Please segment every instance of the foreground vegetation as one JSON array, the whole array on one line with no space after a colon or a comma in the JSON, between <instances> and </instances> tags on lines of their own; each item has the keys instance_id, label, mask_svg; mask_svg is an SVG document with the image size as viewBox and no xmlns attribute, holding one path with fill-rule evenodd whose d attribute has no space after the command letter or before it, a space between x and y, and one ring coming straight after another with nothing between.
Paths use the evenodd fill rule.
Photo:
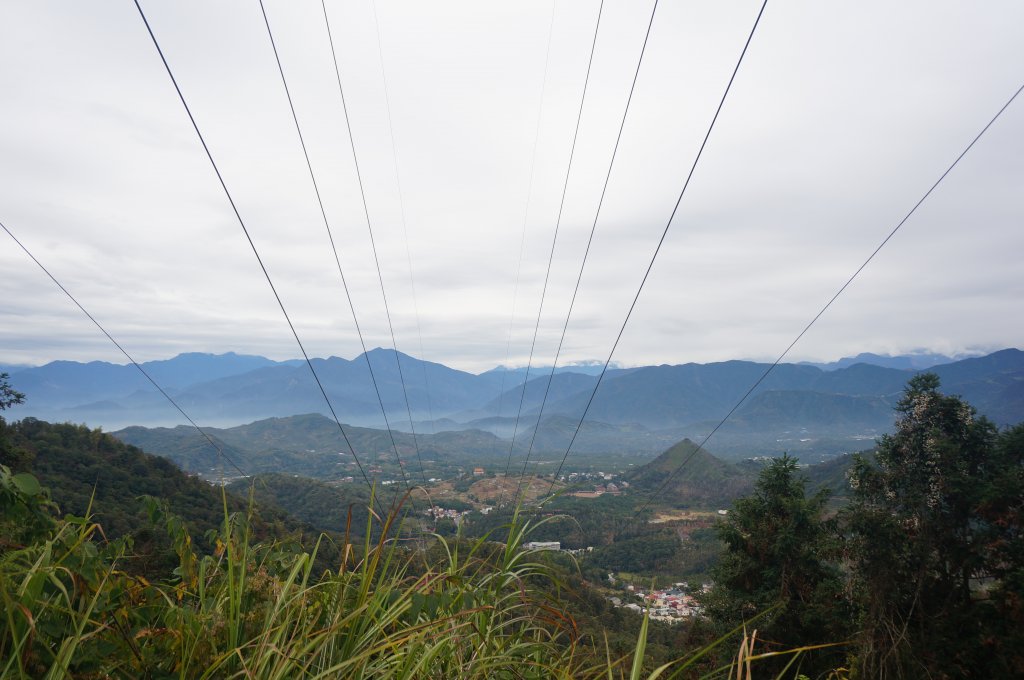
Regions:
<instances>
[{"instance_id":1,"label":"foreground vegetation","mask_svg":"<svg viewBox=\"0 0 1024 680\"><path fill-rule=\"evenodd\" d=\"M641 622L631 648L614 652L598 635L587 635L566 607L582 583L565 581L565 567L519 547L539 524L516 517L503 529L504 542L418 535L415 541L403 530L401 502L384 516L372 511L378 498L347 511L341 533L315 535L270 508L256 512L254 487L247 501L188 477L166 463L99 432L72 425L53 425L30 419L11 424L0 418L0 673L2 678L332 678L336 677L479 678L620 677L692 677L730 668L711 655L717 649L695 645L688 657L681 648L659 673L647 650L647 622ZM61 509L40 477L69 499ZM161 495L132 498L133 488Z\"/></svg>"},{"instance_id":2,"label":"foreground vegetation","mask_svg":"<svg viewBox=\"0 0 1024 680\"><path fill-rule=\"evenodd\" d=\"M367 526L362 534L381 538L356 544L343 539L336 568L317 573L318 543L309 553L293 542L253 542L250 513L226 513L223 525L208 537L215 547L208 555L198 552L185 524L156 499L144 499L152 522L167 531L179 563L158 582L124 569L136 547L130 535L109 541L88 514L55 519L56 506L33 476L0 466L0 509L3 513L4 554L0 560L0 589L5 617L0 622L0 678L242 678L345 677L430 678L725 677L733 664L714 669L712 651L732 636L722 638L654 671L645 655L648 623L643 621L633 650L619 658L582 637L576 622L554 595L560 586L556 572L534 552L520 549L532 525L516 518L505 543L437 539L428 549L393 539L401 508L382 518L378 532Z\"/></svg>"},{"instance_id":3,"label":"foreground vegetation","mask_svg":"<svg viewBox=\"0 0 1024 680\"><path fill-rule=\"evenodd\" d=\"M942 395L934 375L912 379L898 408L897 431L852 467L848 502L837 513L826 490L810 494L795 458L776 458L761 471L750 495L736 502L718 526L690 526L688 549L724 549L716 566L702 556L700 569L710 569L715 584L701 599L705 615L670 628L612 605L600 582L607 571L639 563L670 575L679 552L675 530L630 514L628 497L596 499L603 510L578 523L548 512L489 516L472 539L460 527L444 534L421 531L405 510L410 498L361 498L346 508L329 508L336 496L330 487L306 489L323 515L322 534L276 510L274 501L303 492L300 480L285 478L214 488L97 431L36 421L0 422L0 678L398 677L411 678L765 677L808 678L1020 677L1024 668L1024 425L1000 431L958 398ZM521 549L523 542L557 536L582 541L598 531L609 536L608 546L578 558ZM53 499L41 479L60 492ZM563 534L573 524L578 537Z\"/></svg>"},{"instance_id":4,"label":"foreground vegetation","mask_svg":"<svg viewBox=\"0 0 1024 680\"><path fill-rule=\"evenodd\" d=\"M941 394L936 376L924 373L912 379L897 407L896 433L882 438L873 456L858 456L850 473L851 498L839 513L827 511L827 491L808 496L795 459L777 458L762 473L752 495L737 502L718 532L728 548L713 573L716 584L706 600L708 617L725 627L757 612L770 612L760 625L762 641L777 649L828 642L846 642L843 648L830 648L804 658L805 673L824 674L844 663L859 678L1024 678L1024 425L1000 431L959 398Z\"/></svg>"},{"instance_id":5,"label":"foreground vegetation","mask_svg":"<svg viewBox=\"0 0 1024 680\"><path fill-rule=\"evenodd\" d=\"M345 545L341 563L319 575L314 570L317 547L306 553L294 545L253 543L247 515L232 512L214 538L216 549L210 554L197 554L185 524L150 501L153 520L166 526L180 560L170 577L158 583L122 570L121 563L133 550L132 540L97 541L101 527L85 517L50 520L51 502L29 475L12 475L4 468L1 478L4 516L20 523L29 544L6 552L0 566L6 617L0 649L4 677L228 677L495 677L503 674L548 677L572 666L573 647L563 624L523 585L541 573L525 554L511 549L491 560L452 549L445 564L413 573L414 554L393 541ZM552 655L556 638L568 641L559 655Z\"/></svg>"}]
</instances>

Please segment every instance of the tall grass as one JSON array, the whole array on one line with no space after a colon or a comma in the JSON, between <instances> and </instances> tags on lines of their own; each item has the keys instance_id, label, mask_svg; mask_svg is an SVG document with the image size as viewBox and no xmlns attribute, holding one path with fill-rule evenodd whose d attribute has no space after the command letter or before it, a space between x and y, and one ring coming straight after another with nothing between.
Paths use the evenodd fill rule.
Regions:
<instances>
[{"instance_id":1,"label":"tall grass","mask_svg":"<svg viewBox=\"0 0 1024 680\"><path fill-rule=\"evenodd\" d=\"M185 525L155 500L147 501L151 519L168 534L178 562L171 575L157 583L125 570L134 548L130 539L105 541L101 527L87 517L52 520L47 530L26 545L7 543L0 558L0 593L4 610L0 625L0 678L309 678L592 678L642 677L646 620L632 658L604 660L579 644L573 619L548 594L554 575L535 553L519 548L536 525L514 514L503 542L432 536L429 553L423 541L401 541L403 516L401 503L383 517L371 511L363 540L355 544L348 529L338 546L341 559L327 570L316 568L326 535L308 550L284 541L254 542L250 528L251 513L226 513L221 527L210 539L212 554L198 554ZM0 509L7 513L44 513L49 501L44 491L29 484L15 485L8 470L0 467ZM681 662L659 668L650 678L682 674Z\"/></svg>"}]
</instances>

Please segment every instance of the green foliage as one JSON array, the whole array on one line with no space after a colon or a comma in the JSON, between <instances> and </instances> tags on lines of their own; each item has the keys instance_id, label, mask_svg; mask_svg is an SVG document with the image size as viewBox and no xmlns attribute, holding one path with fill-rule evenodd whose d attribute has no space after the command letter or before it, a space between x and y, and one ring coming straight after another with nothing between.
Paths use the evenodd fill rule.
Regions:
<instances>
[{"instance_id":1,"label":"green foliage","mask_svg":"<svg viewBox=\"0 0 1024 680\"><path fill-rule=\"evenodd\" d=\"M241 495L246 494L252 488L256 504L260 507L279 507L294 517L321 531L345 533L349 512L353 512L352 527L359 536L367 518L366 508L369 504L369 492L363 483L329 484L306 477L280 474L262 474L254 476L251 480L238 480L228 485L228 490ZM383 499L386 506L394 499Z\"/></svg>"},{"instance_id":2,"label":"green foliage","mask_svg":"<svg viewBox=\"0 0 1024 680\"><path fill-rule=\"evenodd\" d=\"M464 493L468 491L471 486L478 480L470 474L465 474L452 481L452 486L453 490Z\"/></svg>"},{"instance_id":3,"label":"green foliage","mask_svg":"<svg viewBox=\"0 0 1024 680\"><path fill-rule=\"evenodd\" d=\"M857 458L873 461L873 450L868 450L857 454L844 454L818 464L812 465L805 469L808 480L808 486L810 490L825 489L829 491L831 501L833 505L845 504L852 494L849 478L850 472Z\"/></svg>"},{"instance_id":4,"label":"green foliage","mask_svg":"<svg viewBox=\"0 0 1024 680\"><path fill-rule=\"evenodd\" d=\"M0 411L6 410L12 406L23 403L25 396L24 394L13 389L9 382L9 374L5 372L0 373Z\"/></svg>"},{"instance_id":5,"label":"green foliage","mask_svg":"<svg viewBox=\"0 0 1024 680\"><path fill-rule=\"evenodd\" d=\"M1020 650L1024 649L1024 424L1020 424L1001 433L992 453L991 464L1002 472L995 475L978 508L979 520L988 525L987 564L992 580L991 601L995 608L996 652L1016 659L1015 669L1021 670L1024 665Z\"/></svg>"},{"instance_id":6,"label":"green foliage","mask_svg":"<svg viewBox=\"0 0 1024 680\"><path fill-rule=\"evenodd\" d=\"M606 677L615 670L632 667L631 677L645 677L647 630L625 656L604 662L580 645L576 624L550 595L560 588L538 553L518 549L529 536L532 524L514 516L506 543L438 539L430 553L440 558L420 566L423 555L393 540L401 516L397 512L378 520L378 541L342 545L342 559L320 576L314 569L319 543L308 553L295 544L253 542L250 512L227 514L213 537L213 553L197 552L186 525L159 501L147 501L150 517L166 531L179 561L173 572L156 581L125 573L118 565L132 549L132 540L101 541L101 528L88 517L56 520L46 515L47 496L33 480L1 470L4 510L17 503L38 509L48 521L30 545L5 551L0 559L0 590L4 614L0 622L0 676L15 678L200 678L223 677L270 678L545 678Z\"/></svg>"},{"instance_id":7,"label":"green foliage","mask_svg":"<svg viewBox=\"0 0 1024 680\"><path fill-rule=\"evenodd\" d=\"M639 572L650 572L656 569L670 568L670 562L674 560L680 545L678 537L670 530L661 530L647 535L631 539L617 541L611 545L595 550L594 554L588 557L587 564L594 564L603 570L618 572L622 571L634 573Z\"/></svg>"},{"instance_id":8,"label":"green foliage","mask_svg":"<svg viewBox=\"0 0 1024 680\"><path fill-rule=\"evenodd\" d=\"M881 439L873 464L862 458L853 469L854 500L846 516L852 536L850 551L856 585L863 607L860 670L866 677L1010 677L1024 673L1024 619L1021 614L1024 537L1024 435L1020 426L1001 434L959 397L941 395L937 376L923 373L910 381L899 405L896 432Z\"/></svg>"},{"instance_id":9,"label":"green foliage","mask_svg":"<svg viewBox=\"0 0 1024 680\"><path fill-rule=\"evenodd\" d=\"M360 546L345 545L345 560L318 578L313 569L317 547L308 553L289 543L253 543L249 514L230 514L216 533L214 554L196 553L185 524L154 502L149 509L168 532L181 562L172 575L158 582L120 572L117 564L130 549L130 541L96 543L100 527L87 519L53 522L50 532L32 545L5 553L0 565L5 617L0 623L0 676L13 677L257 677L549 678L568 674L580 664L573 660L574 645L569 624L530 584L545 575L543 567L512 545L489 552L481 541L466 552L442 543L448 560L417 575L411 568L420 558L387 538ZM398 514L385 518L379 534L391 537L397 527ZM30 504L34 495L11 483L18 501ZM528 528L522 523L511 533L520 542Z\"/></svg>"},{"instance_id":10,"label":"green foliage","mask_svg":"<svg viewBox=\"0 0 1024 680\"><path fill-rule=\"evenodd\" d=\"M822 519L829 494L825 490L807 498L805 491L807 480L799 474L797 460L784 455L773 460L759 475L753 495L737 500L725 521L718 526L718 532L727 549L713 571L714 587L704 600L708 615L724 628L732 628L759 613L772 610L759 626L759 638L774 651L825 641L833 642L845 639L848 618L839 571L829 563L837 553L833 523ZM839 660L835 656L817 655L804 660L804 669L829 670Z\"/></svg>"},{"instance_id":11,"label":"green foliage","mask_svg":"<svg viewBox=\"0 0 1024 680\"><path fill-rule=\"evenodd\" d=\"M281 539L256 510L254 490L247 505L225 491L189 479L205 492L191 501L220 518L203 536L204 522L181 517L176 508L195 511L177 494L136 498L134 490L154 484L151 457L86 428L29 421L2 426L0 433L34 455L33 466L74 497L74 473L88 470L93 494L80 513L60 517L56 505L34 475L0 466L0 599L0 677L25 678L397 677L402 678L596 678L629 671L633 678L658 676L715 670L700 645L722 643L685 629L653 624L638 637L636 616L629 619L573 577L566 557L521 550L520 545L559 520L554 516L526 522L515 511L497 531L473 540L417 537L412 543L401 525L401 506L385 517L365 511L376 499L364 499L364 520L360 542L330 537ZM589 599L600 615L577 623L567 607L569 590ZM164 558L138 569L138 554L148 541L165 546ZM580 626L618 619L611 644L593 628L588 636ZM186 477L169 467L162 492L178 492ZM126 523L120 539L98 521L102 518ZM697 650L680 660L683 649Z\"/></svg>"},{"instance_id":12,"label":"green foliage","mask_svg":"<svg viewBox=\"0 0 1024 680\"><path fill-rule=\"evenodd\" d=\"M35 477L27 473L14 473L6 466L0 464L0 548L5 549L21 547L46 534L52 527L58 510L56 504L50 500L49 491L41 486Z\"/></svg>"},{"instance_id":13,"label":"green foliage","mask_svg":"<svg viewBox=\"0 0 1024 680\"><path fill-rule=\"evenodd\" d=\"M203 550L213 548L205 536L222 524L225 504L229 512L241 512L247 507L244 498L233 494L222 495L221 490L198 478L187 476L166 459L149 455L100 431L69 424L52 424L30 418L8 424L0 418L0 462L16 473L30 473L42 486L51 489L62 511L77 516L89 514L108 540L129 535L133 540L133 551L122 560L122 568L144 575L159 573L175 557L164 532L154 531L141 497L160 499L170 512L184 521ZM254 531L262 539L304 534L315 539L316 533L268 502L260 504L252 519ZM324 558L334 558L334 546L328 545L320 552ZM54 504L51 513L59 515ZM243 485L240 495L247 492Z\"/></svg>"},{"instance_id":14,"label":"green foliage","mask_svg":"<svg viewBox=\"0 0 1024 680\"><path fill-rule=\"evenodd\" d=\"M13 448L31 452L30 470L44 486L53 489L64 512L83 516L89 509L109 538L127 535L146 523L138 497L146 495L166 499L175 512L187 520L200 535L217 527L221 521L220 492L201 480L184 475L168 460L146 454L97 430L70 424L50 424L30 417L6 426L6 435ZM230 502L233 512L242 509L245 502L233 497Z\"/></svg>"},{"instance_id":15,"label":"green foliage","mask_svg":"<svg viewBox=\"0 0 1024 680\"><path fill-rule=\"evenodd\" d=\"M560 541L563 548L575 549L611 545L620 541L651 533L652 529L645 518L636 518L634 501L624 496L605 495L591 499L580 499L569 497L559 497L544 506L543 514L551 520L533 529L533 540L544 541ZM487 515L472 515L466 525L466 534L472 536L482 536L492 532L495 540L504 540L502 527L510 522L512 510L505 508L496 508Z\"/></svg>"}]
</instances>

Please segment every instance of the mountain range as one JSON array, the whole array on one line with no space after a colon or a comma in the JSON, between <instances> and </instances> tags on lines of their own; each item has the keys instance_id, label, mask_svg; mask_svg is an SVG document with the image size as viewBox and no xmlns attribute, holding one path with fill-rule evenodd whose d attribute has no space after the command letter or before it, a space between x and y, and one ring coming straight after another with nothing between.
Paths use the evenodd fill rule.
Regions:
<instances>
[{"instance_id":1,"label":"mountain range","mask_svg":"<svg viewBox=\"0 0 1024 680\"><path fill-rule=\"evenodd\" d=\"M350 360L337 357L311 360L341 421L351 425L382 430L385 424L367 365L371 364L391 428L403 432L481 430L507 440L515 436L518 446L553 452L567 446L598 378L587 367L556 371L548 388L549 368L526 371L496 369L478 375L380 348ZM867 362L840 361L827 368L804 364L779 364L716 434L715 451L727 457L747 453L816 450L835 453L857 449L892 426L892 407L915 370L868 363L877 355L861 355ZM739 360L702 364L695 363L610 369L590 406L586 424L574 444L575 449L599 451L659 451L687 436L699 442L765 372L770 364ZM263 419L329 412L304 361L275 362L260 356L191 354L141 365L201 425L228 427ZM15 367L10 382L27 396L26 403L7 412L13 418L32 416L46 420L81 422L114 430L131 425L176 426L184 420L133 365L58 361L39 367ZM941 378L943 391L961 395L1000 426L1024 421L1024 351L1005 349L991 354L928 367ZM913 358L881 357L878 362L904 365ZM404 376L413 423L408 418L402 380ZM545 392L544 419L536 423Z\"/></svg>"},{"instance_id":2,"label":"mountain range","mask_svg":"<svg viewBox=\"0 0 1024 680\"><path fill-rule=\"evenodd\" d=\"M920 352L912 354L895 356L880 355L873 353L861 353L853 357L845 357L833 362L820 363L810 362L801 362L802 364L815 366L824 370L832 370L848 367L858 363L865 363L890 368L917 370L925 370L934 366L950 363L965 358L970 358L971 355L960 355L953 357L935 353L925 352Z\"/></svg>"}]
</instances>

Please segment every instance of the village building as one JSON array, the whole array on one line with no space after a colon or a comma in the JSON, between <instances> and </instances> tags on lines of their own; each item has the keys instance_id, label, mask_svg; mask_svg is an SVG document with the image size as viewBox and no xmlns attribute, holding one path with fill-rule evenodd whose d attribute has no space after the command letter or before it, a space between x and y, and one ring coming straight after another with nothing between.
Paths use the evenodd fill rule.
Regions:
<instances>
[{"instance_id":1,"label":"village building","mask_svg":"<svg viewBox=\"0 0 1024 680\"><path fill-rule=\"evenodd\" d=\"M559 541L532 541L523 544L522 547L527 550L538 550L561 551L561 545Z\"/></svg>"}]
</instances>

